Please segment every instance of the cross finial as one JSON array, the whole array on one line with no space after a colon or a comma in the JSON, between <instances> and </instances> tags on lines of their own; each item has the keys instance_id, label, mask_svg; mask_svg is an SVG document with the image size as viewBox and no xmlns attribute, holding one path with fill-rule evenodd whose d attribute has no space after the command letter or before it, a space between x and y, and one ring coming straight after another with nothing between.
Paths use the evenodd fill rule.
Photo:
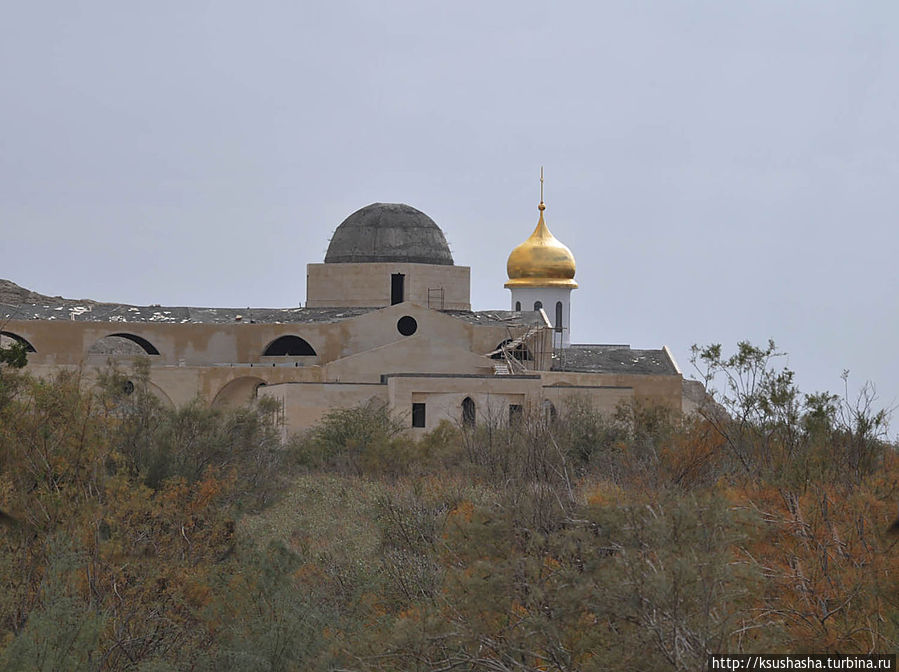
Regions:
<instances>
[{"instance_id":1,"label":"cross finial","mask_svg":"<svg viewBox=\"0 0 899 672\"><path fill-rule=\"evenodd\" d=\"M545 209L543 198L544 181L543 172L543 168L541 165L540 172L540 203L538 207L541 211Z\"/></svg>"}]
</instances>

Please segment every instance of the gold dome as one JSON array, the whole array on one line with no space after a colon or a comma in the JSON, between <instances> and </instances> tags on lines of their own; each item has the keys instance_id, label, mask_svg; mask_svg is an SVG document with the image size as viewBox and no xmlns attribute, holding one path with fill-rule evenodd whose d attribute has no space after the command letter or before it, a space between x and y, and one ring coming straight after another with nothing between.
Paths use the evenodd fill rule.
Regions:
<instances>
[{"instance_id":1,"label":"gold dome","mask_svg":"<svg viewBox=\"0 0 899 672\"><path fill-rule=\"evenodd\" d=\"M522 287L565 287L574 289L578 286L574 279L576 267L574 257L569 248L554 237L545 224L543 213L545 206L541 199L539 206L540 216L536 228L527 240L515 248L508 257L507 270L509 281L505 283L505 288Z\"/></svg>"}]
</instances>

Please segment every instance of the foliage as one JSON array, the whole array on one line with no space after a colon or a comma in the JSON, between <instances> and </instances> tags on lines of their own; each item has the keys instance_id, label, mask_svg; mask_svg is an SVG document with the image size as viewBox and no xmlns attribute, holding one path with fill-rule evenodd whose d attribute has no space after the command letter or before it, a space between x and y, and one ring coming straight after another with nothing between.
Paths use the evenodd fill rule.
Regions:
<instances>
[{"instance_id":1,"label":"foliage","mask_svg":"<svg viewBox=\"0 0 899 672\"><path fill-rule=\"evenodd\" d=\"M558 417L525 412L516 424L485 416L475 428L444 424L416 443L384 407L372 404L330 412L312 432L284 444L271 409L262 404L224 412L196 401L174 410L155 399L145 364L132 371L106 370L93 390L77 371L44 382L6 368L0 415L0 507L19 523L0 525L0 669L171 672L178 670L693 670L704 666L708 652L887 652L899 648L899 542L888 532L899 491L899 454L885 436L888 413L877 409L872 387L856 397L799 393L772 342L762 349L745 342L729 357L717 346L696 349L696 363L723 386L696 417L682 418L641 402L622 405L613 416L598 414L575 395L560 405Z\"/></svg>"},{"instance_id":2,"label":"foliage","mask_svg":"<svg viewBox=\"0 0 899 672\"><path fill-rule=\"evenodd\" d=\"M209 661L217 633L203 615L213 598L212 584L227 568L235 549L234 518L249 504L257 508L275 493L283 455L269 416L262 410L217 411L194 404L179 410L164 408L151 397L138 370L130 377L140 382L126 394L117 371L101 376L102 387L90 390L78 372L61 373L54 380L38 380L23 374L16 395L0 408L0 506L21 523L0 530L0 636L6 669L62 669L119 670L164 664L160 660L200 666ZM167 460L163 471L154 471L153 455L166 449Z\"/></svg>"},{"instance_id":3,"label":"foliage","mask_svg":"<svg viewBox=\"0 0 899 672\"><path fill-rule=\"evenodd\" d=\"M4 365L14 369L20 369L25 367L27 363L27 347L22 343L18 342L14 342L7 346L0 345L0 366Z\"/></svg>"},{"instance_id":4,"label":"foliage","mask_svg":"<svg viewBox=\"0 0 899 672\"><path fill-rule=\"evenodd\" d=\"M407 471L413 455L412 442L405 433L405 425L397 418L392 416L386 406L375 400L357 407L333 410L327 413L318 425L306 435L295 439L291 449L299 465L309 467L331 467L348 473L377 472L396 475Z\"/></svg>"},{"instance_id":5,"label":"foliage","mask_svg":"<svg viewBox=\"0 0 899 672\"><path fill-rule=\"evenodd\" d=\"M240 474L238 488L228 496L251 508L265 504L277 490L279 468L283 457L280 430L275 424L273 410L262 400L251 406L228 410L212 408L198 399L176 409L169 408L152 392L149 380L149 364L145 359L137 361L135 370L127 375L113 367L102 372L98 381L100 401L105 415L115 420L114 448L148 487L155 490L172 478L182 478L190 485L203 478L210 466L222 472L233 470Z\"/></svg>"},{"instance_id":6,"label":"foliage","mask_svg":"<svg viewBox=\"0 0 899 672\"><path fill-rule=\"evenodd\" d=\"M770 340L766 348L759 348L747 342L739 342L736 354L724 357L720 345L693 348L693 362L712 391L700 413L723 440L730 459L750 478L775 481L787 487L800 489L813 478L859 481L866 475L883 466L889 413L886 409L874 410L876 398L872 385L865 385L856 400L851 401L848 392L848 371L843 374L847 393L841 398L827 393L801 394L793 382L794 373L787 368L775 369L772 362L783 355ZM710 384L722 378L725 388L717 392Z\"/></svg>"},{"instance_id":7,"label":"foliage","mask_svg":"<svg viewBox=\"0 0 899 672\"><path fill-rule=\"evenodd\" d=\"M73 583L74 574L85 559L77 554L61 536L49 540L50 549L46 574L40 586L35 607L21 631L0 656L0 667L30 672L87 672L96 668L99 641L106 619L106 614L79 599L77 587Z\"/></svg>"}]
</instances>

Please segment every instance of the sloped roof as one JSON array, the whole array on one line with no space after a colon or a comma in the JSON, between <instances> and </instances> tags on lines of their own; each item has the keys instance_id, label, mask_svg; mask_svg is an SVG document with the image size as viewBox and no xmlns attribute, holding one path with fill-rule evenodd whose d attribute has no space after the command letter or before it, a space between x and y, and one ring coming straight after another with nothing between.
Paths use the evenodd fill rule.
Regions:
<instances>
[{"instance_id":1,"label":"sloped roof","mask_svg":"<svg viewBox=\"0 0 899 672\"><path fill-rule=\"evenodd\" d=\"M665 349L633 349L628 345L594 344L573 345L560 351L552 366L553 370L562 371L600 373L619 373L669 375L677 375L678 371Z\"/></svg>"}]
</instances>

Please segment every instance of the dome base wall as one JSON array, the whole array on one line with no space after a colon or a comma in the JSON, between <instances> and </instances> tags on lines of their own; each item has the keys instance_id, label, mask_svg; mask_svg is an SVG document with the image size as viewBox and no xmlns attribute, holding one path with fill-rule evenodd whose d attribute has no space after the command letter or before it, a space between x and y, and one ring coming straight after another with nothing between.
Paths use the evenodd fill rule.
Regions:
<instances>
[{"instance_id":1,"label":"dome base wall","mask_svg":"<svg viewBox=\"0 0 899 672\"><path fill-rule=\"evenodd\" d=\"M372 308L389 306L396 302L396 275L401 275L402 301L408 301L438 310L470 310L470 268L465 266L386 262L382 263L324 263L307 265L307 282L306 307L359 307Z\"/></svg>"}]
</instances>

